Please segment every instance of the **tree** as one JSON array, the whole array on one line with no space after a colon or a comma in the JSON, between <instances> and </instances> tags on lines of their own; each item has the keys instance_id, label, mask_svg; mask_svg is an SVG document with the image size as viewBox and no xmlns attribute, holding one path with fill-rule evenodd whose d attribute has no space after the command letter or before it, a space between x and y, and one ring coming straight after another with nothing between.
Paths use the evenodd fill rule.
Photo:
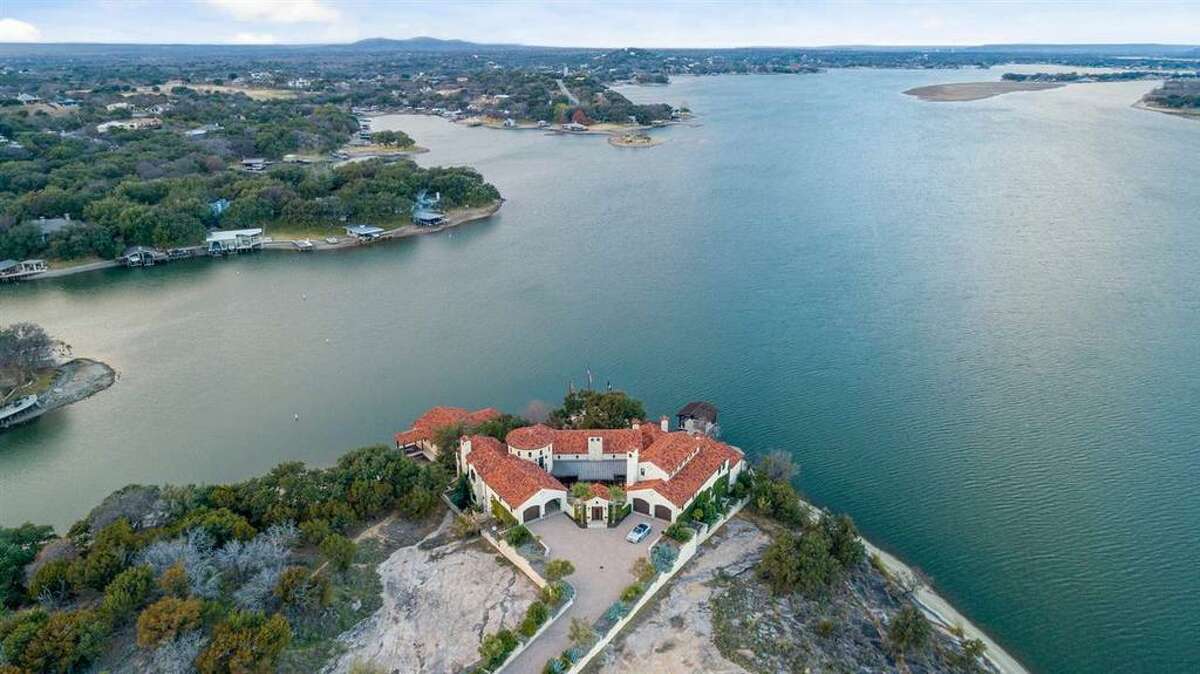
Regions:
<instances>
[{"instance_id":1,"label":"tree","mask_svg":"<svg viewBox=\"0 0 1200 674\"><path fill-rule=\"evenodd\" d=\"M758 472L768 480L773 481L789 482L793 479L798 471L795 465L791 454L780 450L775 450L763 457L758 466Z\"/></svg>"},{"instance_id":2,"label":"tree","mask_svg":"<svg viewBox=\"0 0 1200 674\"><path fill-rule=\"evenodd\" d=\"M100 609L101 614L115 625L123 622L145 602L154 586L154 577L152 569L148 566L143 565L127 569L119 574L106 587Z\"/></svg>"},{"instance_id":3,"label":"tree","mask_svg":"<svg viewBox=\"0 0 1200 674\"><path fill-rule=\"evenodd\" d=\"M549 414L549 424L561 428L589 429L594 428L625 428L630 426L633 421L645 419L646 414L642 402L630 397L622 391L612 391L602 392L587 389L568 393L564 398L563 405Z\"/></svg>"},{"instance_id":4,"label":"tree","mask_svg":"<svg viewBox=\"0 0 1200 674\"><path fill-rule=\"evenodd\" d=\"M357 544L340 534L330 534L321 543L319 547L322 554L338 571L344 571L349 568L357 552Z\"/></svg>"},{"instance_id":5,"label":"tree","mask_svg":"<svg viewBox=\"0 0 1200 674\"><path fill-rule=\"evenodd\" d=\"M767 548L759 565L759 573L776 595L798 592L807 596L813 596L825 591L838 576L839 568L837 561L830 553L830 542L820 530L798 536L790 532L782 532Z\"/></svg>"},{"instance_id":6,"label":"tree","mask_svg":"<svg viewBox=\"0 0 1200 674\"><path fill-rule=\"evenodd\" d=\"M283 571L273 593L280 601L284 608L299 612L313 610L328 604L332 595L331 585L327 576L320 574L314 575L306 567L292 566Z\"/></svg>"},{"instance_id":7,"label":"tree","mask_svg":"<svg viewBox=\"0 0 1200 674\"><path fill-rule=\"evenodd\" d=\"M901 609L893 618L888 627L888 638L889 646L896 652L902 655L924 647L931 635L932 629L929 623L921 611L912 605L908 605Z\"/></svg>"},{"instance_id":8,"label":"tree","mask_svg":"<svg viewBox=\"0 0 1200 674\"><path fill-rule=\"evenodd\" d=\"M505 535L505 539L512 547L518 547L532 540L534 535L523 525L517 525L509 530Z\"/></svg>"},{"instance_id":9,"label":"tree","mask_svg":"<svg viewBox=\"0 0 1200 674\"><path fill-rule=\"evenodd\" d=\"M63 600L72 594L72 584L70 578L71 561L63 559L55 559L47 562L38 569L30 580L28 586L29 593L32 597L49 599L55 601Z\"/></svg>"},{"instance_id":10,"label":"tree","mask_svg":"<svg viewBox=\"0 0 1200 674\"><path fill-rule=\"evenodd\" d=\"M527 639L533 636L541 625L549 618L549 610L545 603L538 601L533 601L527 610L526 614L518 628L518 632Z\"/></svg>"},{"instance_id":11,"label":"tree","mask_svg":"<svg viewBox=\"0 0 1200 674\"><path fill-rule=\"evenodd\" d=\"M245 612L235 610L213 630L212 641L196 660L196 669L203 674L233 674L245 672L273 672L277 657L291 641L292 633L288 622L282 615L276 614L269 618L258 612Z\"/></svg>"},{"instance_id":12,"label":"tree","mask_svg":"<svg viewBox=\"0 0 1200 674\"><path fill-rule=\"evenodd\" d=\"M831 544L831 553L844 569L848 569L861 563L865 558L865 549L852 519L846 514L835 516L828 512L822 514L821 525Z\"/></svg>"},{"instance_id":13,"label":"tree","mask_svg":"<svg viewBox=\"0 0 1200 674\"><path fill-rule=\"evenodd\" d=\"M137 619L137 644L144 648L152 648L164 642L172 640L180 634L200 627L202 615L202 602L198 599L183 599L168 596L161 599L145 608Z\"/></svg>"},{"instance_id":14,"label":"tree","mask_svg":"<svg viewBox=\"0 0 1200 674\"><path fill-rule=\"evenodd\" d=\"M66 351L61 343L51 338L41 326L27 322L19 322L0 329L0 370L13 370L21 377L22 382L30 378L35 371L54 366L56 356Z\"/></svg>"},{"instance_id":15,"label":"tree","mask_svg":"<svg viewBox=\"0 0 1200 674\"><path fill-rule=\"evenodd\" d=\"M580 500L586 500L590 498L592 494L590 483L582 482L577 482L570 488L570 496L575 499Z\"/></svg>"},{"instance_id":16,"label":"tree","mask_svg":"<svg viewBox=\"0 0 1200 674\"><path fill-rule=\"evenodd\" d=\"M77 589L89 588L101 590L124 569L140 546L138 538L127 520L122 517L100 530L85 556L73 561L70 571L72 583Z\"/></svg>"},{"instance_id":17,"label":"tree","mask_svg":"<svg viewBox=\"0 0 1200 674\"><path fill-rule=\"evenodd\" d=\"M16 605L23 594L21 586L23 570L26 565L33 561L41 548L54 537L53 527L41 526L26 523L13 529L0 527L0 608Z\"/></svg>"},{"instance_id":18,"label":"tree","mask_svg":"<svg viewBox=\"0 0 1200 674\"><path fill-rule=\"evenodd\" d=\"M415 143L408 135L401 131L395 131L387 130L372 133L371 138L372 142L378 145L390 147L407 147L411 146Z\"/></svg>"},{"instance_id":19,"label":"tree","mask_svg":"<svg viewBox=\"0 0 1200 674\"><path fill-rule=\"evenodd\" d=\"M545 575L550 582L556 582L574 573L575 569L574 565L568 560L562 559L552 559L546 564Z\"/></svg>"}]
</instances>

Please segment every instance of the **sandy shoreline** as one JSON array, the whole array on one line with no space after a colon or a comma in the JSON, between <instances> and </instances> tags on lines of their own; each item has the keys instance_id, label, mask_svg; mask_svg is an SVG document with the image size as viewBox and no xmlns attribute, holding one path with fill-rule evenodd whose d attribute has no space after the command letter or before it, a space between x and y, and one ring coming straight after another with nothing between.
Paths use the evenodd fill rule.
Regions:
<instances>
[{"instance_id":1,"label":"sandy shoreline","mask_svg":"<svg viewBox=\"0 0 1200 674\"><path fill-rule=\"evenodd\" d=\"M1200 110L1195 110L1191 111L1183 109L1166 108L1150 104L1143 100L1133 103L1131 107L1142 110L1160 113L1193 120L1200 120Z\"/></svg>"},{"instance_id":2,"label":"sandy shoreline","mask_svg":"<svg viewBox=\"0 0 1200 674\"><path fill-rule=\"evenodd\" d=\"M263 251L276 251L299 252L293 242L300 240L308 240L312 245L312 251L324 251L345 249L372 244L382 240L401 239L419 235L436 233L472 222L489 218L499 210L503 203L503 198L489 205L475 208L461 209L450 213L443 224L435 226L419 226L410 224L385 231L373 242L365 243L346 235L336 236L337 243L329 243L320 237L308 239L282 239L266 241L263 245ZM34 281L63 277L106 269L120 267L120 263L114 260L105 260L61 269L53 269L27 280ZM193 251L193 257L207 257L203 246L193 246L186 249Z\"/></svg>"},{"instance_id":3,"label":"sandy shoreline","mask_svg":"<svg viewBox=\"0 0 1200 674\"><path fill-rule=\"evenodd\" d=\"M909 89L902 93L916 97L923 101L938 102L962 102L980 100L1013 92L1046 90L1062 87L1066 84L1053 82L1019 82L1003 81L952 83L925 86Z\"/></svg>"}]
</instances>

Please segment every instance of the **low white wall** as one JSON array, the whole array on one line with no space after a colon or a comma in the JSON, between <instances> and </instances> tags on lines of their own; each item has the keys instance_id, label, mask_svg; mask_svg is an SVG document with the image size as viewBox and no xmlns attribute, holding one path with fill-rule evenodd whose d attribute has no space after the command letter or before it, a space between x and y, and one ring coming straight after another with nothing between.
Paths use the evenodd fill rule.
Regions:
<instances>
[{"instance_id":1,"label":"low white wall","mask_svg":"<svg viewBox=\"0 0 1200 674\"><path fill-rule=\"evenodd\" d=\"M578 661L568 670L566 674L577 674L583 670L589 662L605 648L651 599L655 593L670 581L696 553L700 545L743 508L749 499L745 499L733 507L727 515L713 525L680 546L679 555L673 567L668 573L659 575L646 589L627 615L617 621L599 641ZM660 535L655 544L663 537Z\"/></svg>"}]
</instances>

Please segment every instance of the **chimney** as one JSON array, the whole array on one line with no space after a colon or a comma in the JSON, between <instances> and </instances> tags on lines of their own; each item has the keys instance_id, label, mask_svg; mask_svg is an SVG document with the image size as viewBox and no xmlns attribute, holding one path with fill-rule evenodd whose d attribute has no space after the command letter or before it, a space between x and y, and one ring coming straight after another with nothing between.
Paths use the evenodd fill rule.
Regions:
<instances>
[{"instance_id":1,"label":"chimney","mask_svg":"<svg viewBox=\"0 0 1200 674\"><path fill-rule=\"evenodd\" d=\"M472 444L470 438L464 434L460 440L460 455L464 461L470 453L472 449Z\"/></svg>"},{"instance_id":2,"label":"chimney","mask_svg":"<svg viewBox=\"0 0 1200 674\"><path fill-rule=\"evenodd\" d=\"M660 427L663 432L669 432L669 420L667 416L663 415L660 419Z\"/></svg>"},{"instance_id":3,"label":"chimney","mask_svg":"<svg viewBox=\"0 0 1200 674\"><path fill-rule=\"evenodd\" d=\"M603 451L603 441L602 437L594 436L588 437L588 453L590 457L598 457L602 455Z\"/></svg>"}]
</instances>

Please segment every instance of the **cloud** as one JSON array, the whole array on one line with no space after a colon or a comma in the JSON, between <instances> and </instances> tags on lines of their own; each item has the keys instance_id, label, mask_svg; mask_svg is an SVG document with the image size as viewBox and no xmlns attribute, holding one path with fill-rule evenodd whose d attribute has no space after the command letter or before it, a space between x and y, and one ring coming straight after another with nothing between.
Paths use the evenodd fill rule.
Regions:
<instances>
[{"instance_id":1,"label":"cloud","mask_svg":"<svg viewBox=\"0 0 1200 674\"><path fill-rule=\"evenodd\" d=\"M42 37L39 29L30 23L11 18L0 18L0 43L19 42L35 42L40 41Z\"/></svg>"},{"instance_id":2,"label":"cloud","mask_svg":"<svg viewBox=\"0 0 1200 674\"><path fill-rule=\"evenodd\" d=\"M259 44L275 44L277 41L274 35L269 33L239 32L230 38L228 42L234 44L244 44L248 45Z\"/></svg>"},{"instance_id":3,"label":"cloud","mask_svg":"<svg viewBox=\"0 0 1200 674\"><path fill-rule=\"evenodd\" d=\"M239 21L260 21L276 23L296 23L329 22L340 20L340 13L335 9L324 4L319 0L208 0L208 3L226 12Z\"/></svg>"}]
</instances>

